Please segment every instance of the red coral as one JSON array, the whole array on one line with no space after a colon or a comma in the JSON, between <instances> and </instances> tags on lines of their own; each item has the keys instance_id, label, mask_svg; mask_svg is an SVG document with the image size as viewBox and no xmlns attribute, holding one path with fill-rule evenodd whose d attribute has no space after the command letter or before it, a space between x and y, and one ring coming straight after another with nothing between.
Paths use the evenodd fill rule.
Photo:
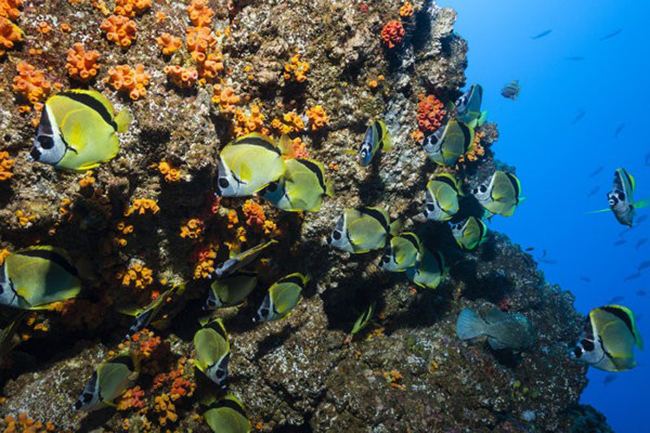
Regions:
<instances>
[{"instance_id":1,"label":"red coral","mask_svg":"<svg viewBox=\"0 0 650 433\"><path fill-rule=\"evenodd\" d=\"M420 101L418 105L418 112L417 116L419 129L426 134L434 133L441 125L447 113L442 102L432 95L425 97L422 93L419 96Z\"/></svg>"},{"instance_id":2,"label":"red coral","mask_svg":"<svg viewBox=\"0 0 650 433\"><path fill-rule=\"evenodd\" d=\"M405 31L401 21L396 20L392 20L387 23L382 30L381 35L384 44L390 49L391 49L402 43L405 35Z\"/></svg>"}]
</instances>

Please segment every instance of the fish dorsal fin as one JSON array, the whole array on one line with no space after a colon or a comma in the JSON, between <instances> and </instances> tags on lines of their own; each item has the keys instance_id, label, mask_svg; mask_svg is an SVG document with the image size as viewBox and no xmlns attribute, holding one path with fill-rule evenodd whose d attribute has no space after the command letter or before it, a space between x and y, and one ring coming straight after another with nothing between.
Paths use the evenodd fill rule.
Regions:
<instances>
[{"instance_id":1,"label":"fish dorsal fin","mask_svg":"<svg viewBox=\"0 0 650 433\"><path fill-rule=\"evenodd\" d=\"M508 313L506 313L498 309L494 308L492 308L485 316L485 321L490 324L496 323L501 321L507 318L508 317Z\"/></svg>"},{"instance_id":2,"label":"fish dorsal fin","mask_svg":"<svg viewBox=\"0 0 650 433\"><path fill-rule=\"evenodd\" d=\"M295 154L295 149L294 149L292 140L285 134L283 134L277 144L282 153L282 155L288 158L293 158Z\"/></svg>"}]
</instances>

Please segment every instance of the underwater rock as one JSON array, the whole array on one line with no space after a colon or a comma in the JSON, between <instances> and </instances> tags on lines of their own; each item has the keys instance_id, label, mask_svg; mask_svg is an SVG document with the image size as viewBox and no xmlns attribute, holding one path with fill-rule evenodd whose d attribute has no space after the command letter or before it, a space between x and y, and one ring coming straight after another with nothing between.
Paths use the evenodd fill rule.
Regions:
<instances>
[{"instance_id":1,"label":"underwater rock","mask_svg":"<svg viewBox=\"0 0 650 433\"><path fill-rule=\"evenodd\" d=\"M489 240L471 253L460 253L447 225L422 225L413 219L422 209L426 185L436 169L411 135L417 128L418 94L431 94L453 102L465 84L467 43L452 31L457 13L430 0L416 1L403 45L386 54L379 35L386 21L399 18L399 3L389 1L340 3L323 0L286 2L208 1L225 68L217 75L242 99L232 115L215 105L209 76L193 87L181 89L166 79L165 66L199 66L185 47L166 58L154 42L163 31L186 41L188 1L160 0L141 16L135 16L138 37L126 51L113 45L98 30L105 18L99 2L25 2L19 23L27 33L26 42L0 63L0 83L12 83L18 61L28 60L64 89L72 87L65 68L67 50L82 39L86 49L100 51L98 78L90 85L112 100L117 110L129 108L134 119L129 131L121 136L118 156L87 175L66 173L26 160L35 134L35 109L20 113L14 93L0 91L0 151L6 150L15 161L12 179L0 184L0 247L13 251L40 241L65 248L79 265L85 286L82 298L41 313L31 313L19 331L22 340L0 369L0 418L26 413L31 419L54 422L59 430L132 431L210 431L199 418L205 385L203 375L192 367L192 340L210 282L201 274L228 257L228 245L253 244L271 233L282 239L256 265L261 283L245 305L220 312L231 341L227 391L240 398L257 431L374 432L405 431L567 431L579 424L574 409L586 384L586 366L570 360L567 349L581 332L583 318L573 309L573 295L545 282L533 259L504 236L491 232ZM330 121L315 132L308 126L290 138L301 138L310 157L324 164L337 192L324 200L320 212L303 216L281 212L261 202L262 214L243 214L244 199L212 199L219 149L233 139L234 129L270 128L273 119L295 111L300 119L313 106L322 106ZM344 209L363 205L384 207L408 229L422 228L425 247L443 251L451 270L438 289L430 291L413 288L402 274L386 274L377 267L382 252L351 256L328 247L324 242ZM70 410L95 368L118 350L131 319L116 312L126 303L148 304L153 296L184 282L188 288L165 308L168 320L136 343L148 351L138 385L115 409L106 409L84 416ZM537 345L521 354L501 353L456 339L455 321L463 307L483 314L492 307L525 315L537 331ZM285 320L254 325L251 320L269 284L294 271L312 276L301 302ZM142 64L152 77L146 94L134 102L120 95L103 81L111 66ZM366 170L344 151L357 148L369 123L384 119L394 139L393 151L380 154ZM490 148L498 139L496 124L482 127L484 156L464 169L466 191L486 180L499 166ZM348 337L356 319L376 299L377 317L353 339ZM72 32L37 33L39 21L68 24ZM305 69L305 82L286 72L287 64ZM193 239L180 236L189 219L194 220ZM176 178L160 171L162 163L179 171ZM133 285L124 275L140 266ZM142 268L155 272L145 281ZM148 204L135 212L135 202Z\"/></svg>"}]
</instances>

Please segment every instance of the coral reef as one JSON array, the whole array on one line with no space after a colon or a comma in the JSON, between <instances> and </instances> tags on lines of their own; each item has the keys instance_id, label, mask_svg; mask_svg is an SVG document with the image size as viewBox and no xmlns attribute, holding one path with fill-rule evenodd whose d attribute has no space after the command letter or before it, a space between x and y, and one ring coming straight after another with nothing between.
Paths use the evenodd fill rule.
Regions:
<instances>
[{"instance_id":1,"label":"coral reef","mask_svg":"<svg viewBox=\"0 0 650 433\"><path fill-rule=\"evenodd\" d=\"M501 163L495 160L496 125L487 123L480 128L474 152L455 167L434 167L410 133L431 133L444 121L444 107L463 94L468 45L453 29L456 13L429 0L338 3L301 0L287 2L145 0L36 2L0 1L0 46L12 51L0 63L0 81L13 84L13 91L0 92L1 125L0 176L12 178L0 185L0 258L31 245L54 245L67 250L83 282L82 296L29 314L16 333L22 341L3 359L0 375L0 429L54 426L56 431L210 431L202 416L205 395L217 391L194 366L193 339L215 268L231 255L272 239L278 241L249 266L258 273L259 284L245 304L216 312L228 329L231 351L227 392L238 396L258 431L371 432L406 431L608 431L594 410L576 405L587 382L586 367L570 360L566 349L579 335L583 318L575 311L571 294L545 282L532 257L497 232L471 253L459 252L447 225L415 222L412 217L421 211L427 182L434 173L454 172L468 189L484 181ZM102 92L119 111L128 109L134 118L126 133L121 133L118 156L82 176L28 160L35 133L33 114L53 91L82 84L66 63L78 70L90 47L101 53L101 71L114 71L115 78L88 80L84 86ZM316 213L285 213L256 198L214 198L214 185L220 148L248 132L272 134L276 140L288 132L296 157L310 157L322 164L336 191ZM349 255L333 250L324 242L344 209L360 205L381 206L405 223L405 230L420 230L427 248L443 251L451 271L435 291L415 288L403 276L378 270L379 254ZM509 356L457 340L454 321L466 306L482 313L495 305L526 315L537 330L538 340L533 350ZM86 414L71 412L72 405L98 365L127 349L141 357L140 376L110 408ZM254 325L251 321L271 284L293 271L312 276L300 303L285 320ZM359 146L369 122L383 119L394 138L394 148L364 170L346 150ZM119 312L124 305L145 306L174 286L184 288L165 298L156 319L124 341L133 318ZM116 86L120 65L145 65L149 83L145 98L132 99L126 82ZM377 302L375 319L351 338L353 323L373 300ZM400 20L390 30L380 37L382 27L393 18ZM38 33L38 22L47 22L53 31ZM19 13L26 35L13 27ZM98 58L82 65L90 74ZM187 36L183 43L163 34ZM85 55L72 44L82 41Z\"/></svg>"},{"instance_id":2,"label":"coral reef","mask_svg":"<svg viewBox=\"0 0 650 433\"><path fill-rule=\"evenodd\" d=\"M182 41L180 38L173 36L168 33L164 33L157 38L157 42L161 49L162 55L170 55L174 53L179 50L182 46Z\"/></svg>"}]
</instances>

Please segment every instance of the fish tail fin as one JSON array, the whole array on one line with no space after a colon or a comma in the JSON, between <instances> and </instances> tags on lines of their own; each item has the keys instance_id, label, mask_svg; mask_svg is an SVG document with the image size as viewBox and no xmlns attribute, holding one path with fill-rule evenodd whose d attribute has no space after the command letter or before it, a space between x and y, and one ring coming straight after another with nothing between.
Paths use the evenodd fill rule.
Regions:
<instances>
[{"instance_id":1,"label":"fish tail fin","mask_svg":"<svg viewBox=\"0 0 650 433\"><path fill-rule=\"evenodd\" d=\"M331 179L327 179L325 183L326 187L326 191L325 192L327 196L332 197L333 197L335 192L334 189Z\"/></svg>"},{"instance_id":2,"label":"fish tail fin","mask_svg":"<svg viewBox=\"0 0 650 433\"><path fill-rule=\"evenodd\" d=\"M278 142L277 146L281 151L282 155L288 158L293 158L295 155L295 150L293 146L293 141L285 134L283 134Z\"/></svg>"},{"instance_id":3,"label":"fish tail fin","mask_svg":"<svg viewBox=\"0 0 650 433\"><path fill-rule=\"evenodd\" d=\"M646 208L650 207L650 197L648 197L633 204L634 208L639 209Z\"/></svg>"},{"instance_id":4,"label":"fish tail fin","mask_svg":"<svg viewBox=\"0 0 650 433\"><path fill-rule=\"evenodd\" d=\"M127 131L128 127L132 120L132 115L128 109L124 109L116 116L115 121L117 125L117 132L123 133Z\"/></svg>"},{"instance_id":5,"label":"fish tail fin","mask_svg":"<svg viewBox=\"0 0 650 433\"><path fill-rule=\"evenodd\" d=\"M462 340L467 340L476 338L484 335L487 324L479 315L469 308L465 308L459 315L457 322L457 336Z\"/></svg>"},{"instance_id":6,"label":"fish tail fin","mask_svg":"<svg viewBox=\"0 0 650 433\"><path fill-rule=\"evenodd\" d=\"M389 231L390 235L395 236L397 236L401 230L402 226L403 225L401 220L397 219L391 223L389 227Z\"/></svg>"}]
</instances>

